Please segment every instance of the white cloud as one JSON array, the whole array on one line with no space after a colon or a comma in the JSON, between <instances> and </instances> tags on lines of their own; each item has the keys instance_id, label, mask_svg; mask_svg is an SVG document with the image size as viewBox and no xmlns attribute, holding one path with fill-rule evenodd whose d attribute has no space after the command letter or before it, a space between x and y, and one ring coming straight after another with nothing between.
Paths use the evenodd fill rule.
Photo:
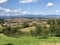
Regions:
<instances>
[{"instance_id":1,"label":"white cloud","mask_svg":"<svg viewBox=\"0 0 60 45\"><path fill-rule=\"evenodd\" d=\"M9 12L11 13L12 12L16 13L20 11L19 9L17 10L16 10L5 8L0 7L0 12L10 13Z\"/></svg>"},{"instance_id":2,"label":"white cloud","mask_svg":"<svg viewBox=\"0 0 60 45\"><path fill-rule=\"evenodd\" d=\"M21 9L17 9L13 10L13 9L4 8L0 7L0 15L7 15L8 17L8 15L12 16L15 15L13 16L18 15L26 15L31 14L31 12L22 10Z\"/></svg>"},{"instance_id":3,"label":"white cloud","mask_svg":"<svg viewBox=\"0 0 60 45\"><path fill-rule=\"evenodd\" d=\"M22 15L44 15L45 13L41 11L37 12L38 11L33 12L35 11L31 12L26 10L18 9L14 9L4 8L0 7L0 15L7 16L11 16Z\"/></svg>"},{"instance_id":4,"label":"white cloud","mask_svg":"<svg viewBox=\"0 0 60 45\"><path fill-rule=\"evenodd\" d=\"M27 11L22 11L22 14L31 14L31 12Z\"/></svg>"},{"instance_id":5,"label":"white cloud","mask_svg":"<svg viewBox=\"0 0 60 45\"><path fill-rule=\"evenodd\" d=\"M44 15L45 13L41 11L38 12L36 11L31 13L34 15Z\"/></svg>"},{"instance_id":6,"label":"white cloud","mask_svg":"<svg viewBox=\"0 0 60 45\"><path fill-rule=\"evenodd\" d=\"M59 12L59 10L54 11L57 12Z\"/></svg>"},{"instance_id":7,"label":"white cloud","mask_svg":"<svg viewBox=\"0 0 60 45\"><path fill-rule=\"evenodd\" d=\"M37 2L39 0L20 0L19 4L20 3L28 3Z\"/></svg>"},{"instance_id":8,"label":"white cloud","mask_svg":"<svg viewBox=\"0 0 60 45\"><path fill-rule=\"evenodd\" d=\"M9 0L0 0L0 3L4 3L8 1Z\"/></svg>"},{"instance_id":9,"label":"white cloud","mask_svg":"<svg viewBox=\"0 0 60 45\"><path fill-rule=\"evenodd\" d=\"M55 4L50 2L45 6L48 6L49 7L54 5Z\"/></svg>"}]
</instances>

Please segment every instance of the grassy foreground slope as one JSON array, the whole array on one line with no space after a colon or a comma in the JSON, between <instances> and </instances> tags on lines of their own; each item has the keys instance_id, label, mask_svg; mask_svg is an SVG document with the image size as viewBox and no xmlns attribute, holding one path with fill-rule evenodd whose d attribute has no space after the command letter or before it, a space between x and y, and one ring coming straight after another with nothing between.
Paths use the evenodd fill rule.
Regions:
<instances>
[{"instance_id":1,"label":"grassy foreground slope","mask_svg":"<svg viewBox=\"0 0 60 45\"><path fill-rule=\"evenodd\" d=\"M2 45L6 44L11 43L15 45L60 45L60 39L56 37L54 37L46 39L39 39L35 37L28 37L26 36L18 38L13 38L5 36L2 34L0 34L0 45Z\"/></svg>"}]
</instances>

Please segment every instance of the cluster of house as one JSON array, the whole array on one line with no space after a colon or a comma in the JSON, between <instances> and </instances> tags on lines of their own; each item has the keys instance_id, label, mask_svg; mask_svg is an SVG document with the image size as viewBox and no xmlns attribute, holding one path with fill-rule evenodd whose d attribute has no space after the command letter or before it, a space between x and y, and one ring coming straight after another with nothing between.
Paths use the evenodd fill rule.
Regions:
<instances>
[{"instance_id":1,"label":"cluster of house","mask_svg":"<svg viewBox=\"0 0 60 45\"><path fill-rule=\"evenodd\" d=\"M5 19L6 22L4 22L3 26L16 26L22 24L24 23L22 22L28 21L31 19L21 18L12 18L14 19L11 18L9 19ZM33 23L29 23L29 26L33 25L31 24Z\"/></svg>"},{"instance_id":2,"label":"cluster of house","mask_svg":"<svg viewBox=\"0 0 60 45\"><path fill-rule=\"evenodd\" d=\"M22 22L28 21L32 21L27 24L30 26L34 25L33 24L33 23L42 24L46 24L46 22L38 22L33 20L35 19L30 20L32 19L22 18L12 18L14 19L11 18L9 19L4 19L7 21L2 25L5 26L16 26L22 24L24 23Z\"/></svg>"}]
</instances>

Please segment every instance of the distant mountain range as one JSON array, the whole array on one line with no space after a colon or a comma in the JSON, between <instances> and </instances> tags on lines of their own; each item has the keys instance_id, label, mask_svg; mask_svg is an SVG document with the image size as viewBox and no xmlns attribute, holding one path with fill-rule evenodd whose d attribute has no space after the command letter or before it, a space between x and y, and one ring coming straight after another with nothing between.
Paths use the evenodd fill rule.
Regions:
<instances>
[{"instance_id":1,"label":"distant mountain range","mask_svg":"<svg viewBox=\"0 0 60 45\"><path fill-rule=\"evenodd\" d=\"M0 16L0 18L60 18L60 15L18 15L16 16Z\"/></svg>"}]
</instances>

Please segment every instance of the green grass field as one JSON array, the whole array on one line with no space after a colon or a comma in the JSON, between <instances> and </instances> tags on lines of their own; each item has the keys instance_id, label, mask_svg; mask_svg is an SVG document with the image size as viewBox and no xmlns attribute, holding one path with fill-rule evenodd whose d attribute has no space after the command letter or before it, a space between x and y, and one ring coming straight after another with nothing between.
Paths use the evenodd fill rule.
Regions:
<instances>
[{"instance_id":1,"label":"green grass field","mask_svg":"<svg viewBox=\"0 0 60 45\"><path fill-rule=\"evenodd\" d=\"M36 37L31 37L23 36L19 38L13 38L5 36L2 34L0 34L0 45L2 45L6 44L11 43L15 45L60 45L60 39L56 37L54 37L46 39L39 39Z\"/></svg>"},{"instance_id":2,"label":"green grass field","mask_svg":"<svg viewBox=\"0 0 60 45\"><path fill-rule=\"evenodd\" d=\"M31 27L20 29L22 32L28 32L36 30L35 29L34 25L33 27Z\"/></svg>"}]
</instances>

